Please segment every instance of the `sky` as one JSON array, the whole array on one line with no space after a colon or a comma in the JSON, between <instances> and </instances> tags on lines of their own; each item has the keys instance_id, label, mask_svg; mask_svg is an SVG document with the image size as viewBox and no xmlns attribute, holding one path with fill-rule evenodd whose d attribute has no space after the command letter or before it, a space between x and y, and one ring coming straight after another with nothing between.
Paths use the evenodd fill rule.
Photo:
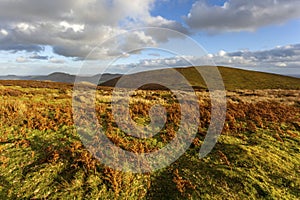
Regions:
<instances>
[{"instance_id":1,"label":"sky","mask_svg":"<svg viewBox=\"0 0 300 200\"><path fill-rule=\"evenodd\" d=\"M53 0L20 0L16 1L6 0L0 0L0 75L44 75L56 72L64 72L72 74L83 73L92 75L105 72L116 73L129 73L133 71L170 67L178 67L187 66L192 64L201 65L211 64L281 74L300 75L300 1L296 0L164 0Z\"/></svg>"}]
</instances>

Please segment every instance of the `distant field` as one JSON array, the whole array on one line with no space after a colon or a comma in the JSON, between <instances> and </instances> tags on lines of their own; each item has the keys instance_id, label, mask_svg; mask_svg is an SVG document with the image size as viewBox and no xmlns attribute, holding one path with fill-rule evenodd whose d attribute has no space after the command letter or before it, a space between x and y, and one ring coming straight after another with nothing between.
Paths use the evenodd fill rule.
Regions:
<instances>
[{"instance_id":1,"label":"distant field","mask_svg":"<svg viewBox=\"0 0 300 200\"><path fill-rule=\"evenodd\" d=\"M209 93L205 91L198 92L201 121L199 125L197 135L188 151L175 162L166 168L152 173L142 174L125 173L110 169L102 164L89 153L82 144L74 127L71 104L72 90L72 85L68 84L33 81L0 81L0 199L300 199L300 102L298 86L299 79L291 79L279 76L272 76L272 80L265 80L265 84L257 90L252 89L258 86L249 86L247 81L253 81L268 75L258 73L247 76L247 72L237 70L235 75L230 69L222 68L221 73L227 77L234 77L241 73L245 73L243 77L234 79L241 82L238 89L227 92L228 100L228 106L225 126L216 146L208 156L200 160L198 156L199 150L206 134L210 121L210 104ZM159 102L168 110L168 116L166 126L156 137L145 139L139 139L128 136L115 125L111 110L111 88L101 87L97 92L96 111L108 138L120 147L137 153L154 151L164 146L175 136L180 120L179 106L171 92L164 90L138 90L132 98L130 107L133 119L140 125L146 125L149 121L148 112L154 102ZM278 90L279 84L286 84L289 90ZM230 89L235 87L234 82L229 82L226 87ZM260 90L268 86L272 87L267 90Z\"/></svg>"}]
</instances>

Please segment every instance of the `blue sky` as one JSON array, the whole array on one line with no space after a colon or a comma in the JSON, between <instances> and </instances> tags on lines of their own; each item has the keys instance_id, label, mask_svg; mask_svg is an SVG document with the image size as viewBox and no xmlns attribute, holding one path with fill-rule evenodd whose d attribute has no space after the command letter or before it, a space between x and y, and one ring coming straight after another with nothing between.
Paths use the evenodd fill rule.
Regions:
<instances>
[{"instance_id":1,"label":"blue sky","mask_svg":"<svg viewBox=\"0 0 300 200\"><path fill-rule=\"evenodd\" d=\"M125 73L132 68L138 66L145 70L162 67L171 63L170 67L178 67L184 64L177 55L162 51L157 48L171 44L169 47L181 50L182 57L188 57L192 60L200 63L201 59L211 59L215 64L253 70L284 74L300 74L300 2L295 0L254 0L250 1L232 0L159 0L101 0L67 0L63 1L55 0L50 2L45 0L35 1L27 0L16 1L0 1L0 69L1 75L13 74L20 75L28 75L47 74L58 71L76 74L85 62L91 63L91 70L87 74L94 74L104 71L98 64L105 60L115 60L118 56L123 55L122 59L118 59L111 67L107 68L107 72L120 73ZM171 34L164 35L159 31L148 31L141 27L155 27L173 30L185 34L184 38ZM119 37L104 46L100 46L104 41L133 29L138 29L129 35ZM191 49L188 41L193 40L200 45L205 53ZM149 47L157 49L148 50L141 50ZM135 49L141 49L140 51L131 51ZM102 47L95 50L95 46Z\"/></svg>"}]
</instances>

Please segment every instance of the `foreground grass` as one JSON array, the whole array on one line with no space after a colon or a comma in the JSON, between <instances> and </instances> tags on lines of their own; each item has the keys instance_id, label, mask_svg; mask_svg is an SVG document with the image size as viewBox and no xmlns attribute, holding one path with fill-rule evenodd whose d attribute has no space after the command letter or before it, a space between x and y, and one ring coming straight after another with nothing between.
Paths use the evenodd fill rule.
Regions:
<instances>
[{"instance_id":1,"label":"foreground grass","mask_svg":"<svg viewBox=\"0 0 300 200\"><path fill-rule=\"evenodd\" d=\"M187 152L171 165L164 169L149 174L139 174L125 173L110 169L94 158L83 146L72 122L70 88L58 89L54 88L47 90L40 88L7 86L1 87L0 112L0 199L188 199L300 199L300 121L299 104L290 102L257 102L247 103L243 102L243 97L239 98L239 93L234 93L234 103L229 103L226 125L223 133L213 151L203 159L199 159L198 155L209 121L209 108L205 93L198 93L201 98L201 112L202 120L197 137ZM109 99L110 91L100 90L99 95L99 116L102 116L109 129L108 137L123 147L135 152L154 150L168 142L173 136L164 131L159 137L142 142L142 148L136 144L141 141L130 140L115 127L111 126ZM157 96L142 90L133 98L138 107L132 106L133 117L138 122L146 125L149 118L142 115L149 107L145 97L151 97L168 107L170 103L174 105L172 97L168 92L156 91ZM176 111L173 105L169 110ZM176 115L171 116L176 119Z\"/></svg>"},{"instance_id":2,"label":"foreground grass","mask_svg":"<svg viewBox=\"0 0 300 200\"><path fill-rule=\"evenodd\" d=\"M285 143L280 143L268 133L263 131L253 134L245 135L241 138L233 136L222 136L212 153L201 161L198 157L198 147L192 148L177 161L167 168L151 174L136 174L117 172L104 167L91 158L86 150L81 148L80 142L72 128L66 128L55 132L51 131L30 131L26 137L8 135L9 140L1 143L1 163L0 172L1 176L0 199L32 198L93 199L99 198L104 199L137 199L141 198L152 199L181 199L188 198L197 199L201 198L224 199L298 199L300 194L299 163L299 139L285 138Z\"/></svg>"},{"instance_id":3,"label":"foreground grass","mask_svg":"<svg viewBox=\"0 0 300 200\"><path fill-rule=\"evenodd\" d=\"M56 131L30 131L26 137L19 136L18 138L14 135L7 135L9 140L1 143L1 166L0 170L1 176L1 199L14 199L18 198L33 199L49 198L60 199L78 199L82 198L93 199L97 198L108 199L119 197L133 198L146 193L147 184L148 180L146 175L140 175L116 173L107 168L95 163L96 162L82 146L78 137L74 130L66 127ZM116 183L113 182L116 177Z\"/></svg>"}]
</instances>

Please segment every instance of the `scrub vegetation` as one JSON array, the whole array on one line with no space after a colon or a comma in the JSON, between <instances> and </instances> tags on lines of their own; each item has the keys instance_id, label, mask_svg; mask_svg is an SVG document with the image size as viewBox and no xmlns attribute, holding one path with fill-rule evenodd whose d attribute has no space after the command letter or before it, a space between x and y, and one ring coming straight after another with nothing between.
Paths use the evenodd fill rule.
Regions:
<instances>
[{"instance_id":1,"label":"scrub vegetation","mask_svg":"<svg viewBox=\"0 0 300 200\"><path fill-rule=\"evenodd\" d=\"M196 92L201 117L197 135L190 147L178 160L167 167L151 173L139 174L121 172L105 166L98 160L84 147L75 128L72 111L72 85L59 83L32 81L0 81L0 199L300 199L300 111L299 90L294 86L290 89L267 88L267 87L252 89L241 87L228 91L226 122L222 134L212 152L203 159L199 159L198 154L209 126L211 105L208 92L204 90ZM106 87L99 87L97 91L96 108L97 116L107 136L115 145L136 153L151 152L163 147L175 137L180 123L180 106L171 91L150 89L146 90L137 90L131 98L130 105L131 118L140 125L146 125L150 123L149 110L154 103L159 103L167 109L166 125L158 134L151 138L140 139L129 136L117 127L111 109L111 100L112 88Z\"/></svg>"}]
</instances>

